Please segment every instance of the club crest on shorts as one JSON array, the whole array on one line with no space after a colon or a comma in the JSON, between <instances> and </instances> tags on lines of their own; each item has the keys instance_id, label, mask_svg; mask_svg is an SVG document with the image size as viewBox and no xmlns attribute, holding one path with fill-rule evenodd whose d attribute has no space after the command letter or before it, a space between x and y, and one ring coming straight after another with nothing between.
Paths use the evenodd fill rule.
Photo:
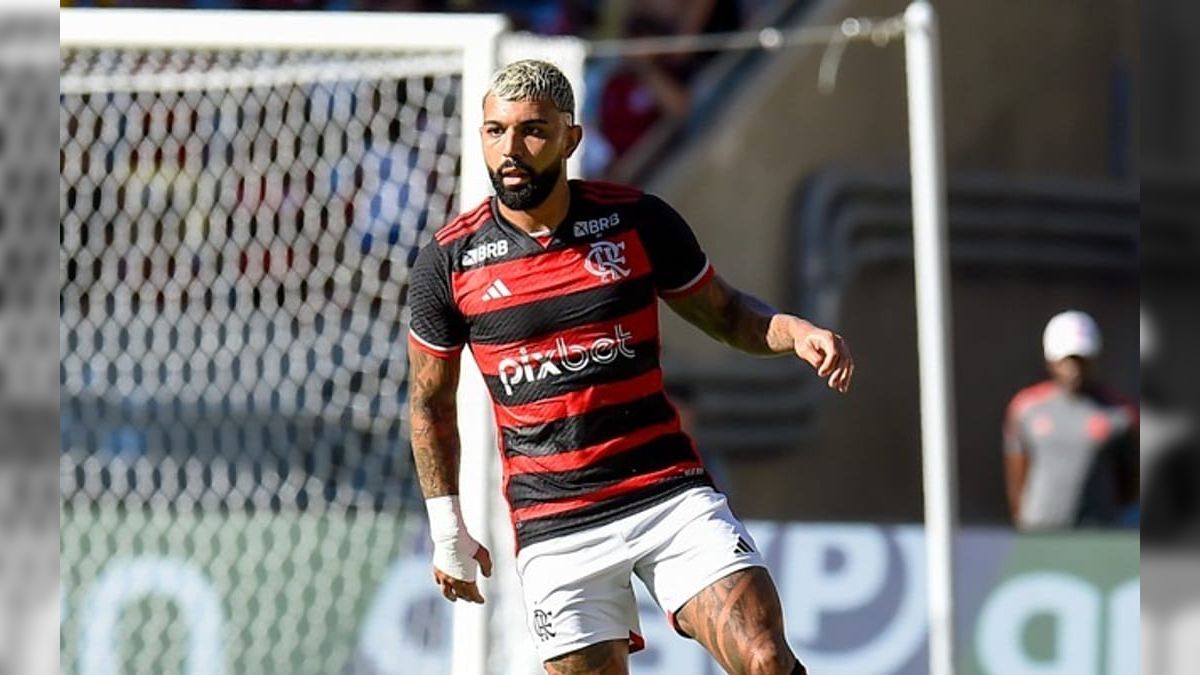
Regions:
<instances>
[{"instance_id":1,"label":"club crest on shorts","mask_svg":"<svg viewBox=\"0 0 1200 675\"><path fill-rule=\"evenodd\" d=\"M543 641L553 638L556 634L551 629L549 613L540 609L535 609L533 613L533 625L534 631L539 639Z\"/></svg>"},{"instance_id":2,"label":"club crest on shorts","mask_svg":"<svg viewBox=\"0 0 1200 675\"><path fill-rule=\"evenodd\" d=\"M617 281L628 276L631 272L628 266L624 252L625 242L600 241L591 244L584 262L585 269L605 282Z\"/></svg>"}]
</instances>

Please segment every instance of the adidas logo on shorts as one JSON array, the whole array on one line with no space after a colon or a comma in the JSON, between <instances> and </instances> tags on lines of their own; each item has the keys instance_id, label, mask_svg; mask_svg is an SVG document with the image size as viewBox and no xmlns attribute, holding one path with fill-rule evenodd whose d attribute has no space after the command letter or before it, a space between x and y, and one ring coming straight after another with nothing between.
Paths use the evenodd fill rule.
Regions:
<instances>
[{"instance_id":1,"label":"adidas logo on shorts","mask_svg":"<svg viewBox=\"0 0 1200 675\"><path fill-rule=\"evenodd\" d=\"M749 554L754 552L753 548L740 536L739 536L737 545L735 547L734 552L741 554Z\"/></svg>"}]
</instances>

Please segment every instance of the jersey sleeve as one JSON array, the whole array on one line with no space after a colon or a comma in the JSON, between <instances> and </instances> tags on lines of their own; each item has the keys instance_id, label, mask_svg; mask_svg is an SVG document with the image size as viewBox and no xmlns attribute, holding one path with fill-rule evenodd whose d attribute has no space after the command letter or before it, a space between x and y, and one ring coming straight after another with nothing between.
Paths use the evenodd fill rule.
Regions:
<instances>
[{"instance_id":1,"label":"jersey sleeve","mask_svg":"<svg viewBox=\"0 0 1200 675\"><path fill-rule=\"evenodd\" d=\"M1024 441L1021 420L1021 409L1016 398L1007 407L1003 427L1003 446L1005 454L1027 454L1027 448Z\"/></svg>"},{"instance_id":2,"label":"jersey sleeve","mask_svg":"<svg viewBox=\"0 0 1200 675\"><path fill-rule=\"evenodd\" d=\"M467 339L467 330L465 321L453 300L450 288L450 271L447 258L436 242L430 242L420 252L411 270L407 298L410 311L409 339L411 345L440 358L451 358L460 352Z\"/></svg>"},{"instance_id":3,"label":"jersey sleeve","mask_svg":"<svg viewBox=\"0 0 1200 675\"><path fill-rule=\"evenodd\" d=\"M670 206L658 197L648 194L643 197L646 217L640 221L639 235L648 252L658 293L664 299L673 299L683 297L700 288L714 275L714 270L687 222Z\"/></svg>"}]
</instances>

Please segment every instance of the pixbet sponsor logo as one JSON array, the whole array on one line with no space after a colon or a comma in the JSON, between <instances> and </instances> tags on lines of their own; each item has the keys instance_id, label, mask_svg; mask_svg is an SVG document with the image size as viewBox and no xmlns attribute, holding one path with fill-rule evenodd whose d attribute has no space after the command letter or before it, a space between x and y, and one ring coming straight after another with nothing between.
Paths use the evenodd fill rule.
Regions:
<instances>
[{"instance_id":1,"label":"pixbet sponsor logo","mask_svg":"<svg viewBox=\"0 0 1200 675\"><path fill-rule=\"evenodd\" d=\"M594 219L575 221L573 228L573 233L576 238L581 237L598 234L612 227L616 226L620 223L619 214L615 212L608 216Z\"/></svg>"},{"instance_id":2,"label":"pixbet sponsor logo","mask_svg":"<svg viewBox=\"0 0 1200 675\"><path fill-rule=\"evenodd\" d=\"M461 264L465 267L480 264L491 258L507 255L509 251L509 242L504 239L479 245L465 252L461 259Z\"/></svg>"},{"instance_id":3,"label":"pixbet sponsor logo","mask_svg":"<svg viewBox=\"0 0 1200 675\"><path fill-rule=\"evenodd\" d=\"M516 385L539 381L581 371L593 363L602 364L613 363L618 357L635 358L635 353L629 345L633 335L619 324L614 327L612 334L602 336L587 345L569 344L562 338L556 339L554 349L538 352L520 348L519 356L502 359L498 365L498 375L505 392L511 396Z\"/></svg>"}]
</instances>

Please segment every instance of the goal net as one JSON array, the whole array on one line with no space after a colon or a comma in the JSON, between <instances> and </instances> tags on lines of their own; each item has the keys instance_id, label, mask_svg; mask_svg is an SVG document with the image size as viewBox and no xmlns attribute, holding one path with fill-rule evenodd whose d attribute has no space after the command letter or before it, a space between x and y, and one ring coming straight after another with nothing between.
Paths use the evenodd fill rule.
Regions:
<instances>
[{"instance_id":1,"label":"goal net","mask_svg":"<svg viewBox=\"0 0 1200 675\"><path fill-rule=\"evenodd\" d=\"M412 589L408 559L423 561L417 580L429 577L423 504L411 460L406 422L406 281L419 246L464 206L482 199L487 180L478 150L465 152L463 129L478 128L476 97L494 67L502 20L481 16L382 15L64 10L60 73L60 161L62 669L73 673L445 673L450 665L451 611L432 584Z\"/></svg>"}]
</instances>

